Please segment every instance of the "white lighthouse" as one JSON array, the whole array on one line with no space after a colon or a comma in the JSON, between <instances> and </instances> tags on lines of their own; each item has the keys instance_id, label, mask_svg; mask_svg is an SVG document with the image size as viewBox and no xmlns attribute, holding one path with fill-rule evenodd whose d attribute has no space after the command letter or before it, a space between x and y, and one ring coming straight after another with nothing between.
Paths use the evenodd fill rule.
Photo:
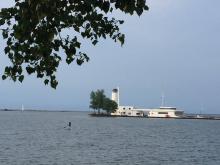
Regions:
<instances>
[{"instance_id":1,"label":"white lighthouse","mask_svg":"<svg viewBox=\"0 0 220 165\"><path fill-rule=\"evenodd\" d=\"M116 89L116 88L112 90L112 100L116 102L118 105L119 108L119 88Z\"/></svg>"}]
</instances>

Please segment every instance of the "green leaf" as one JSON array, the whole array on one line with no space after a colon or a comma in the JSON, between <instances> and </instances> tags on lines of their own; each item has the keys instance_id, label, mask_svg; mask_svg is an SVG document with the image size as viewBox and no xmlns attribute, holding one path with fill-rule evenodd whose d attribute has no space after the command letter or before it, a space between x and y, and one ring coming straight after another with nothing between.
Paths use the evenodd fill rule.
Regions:
<instances>
[{"instance_id":1,"label":"green leaf","mask_svg":"<svg viewBox=\"0 0 220 165\"><path fill-rule=\"evenodd\" d=\"M59 83L55 80L51 80L50 84L51 82L51 87L55 89L56 89L56 88L58 84Z\"/></svg>"},{"instance_id":2,"label":"green leaf","mask_svg":"<svg viewBox=\"0 0 220 165\"><path fill-rule=\"evenodd\" d=\"M144 6L144 10L149 10L149 7L148 6Z\"/></svg>"},{"instance_id":3,"label":"green leaf","mask_svg":"<svg viewBox=\"0 0 220 165\"><path fill-rule=\"evenodd\" d=\"M98 42L98 40L95 40L91 43L94 45L96 45Z\"/></svg>"},{"instance_id":4,"label":"green leaf","mask_svg":"<svg viewBox=\"0 0 220 165\"><path fill-rule=\"evenodd\" d=\"M8 37L8 31L7 30L3 30L2 33L3 39L9 38Z\"/></svg>"},{"instance_id":5,"label":"green leaf","mask_svg":"<svg viewBox=\"0 0 220 165\"><path fill-rule=\"evenodd\" d=\"M71 57L68 58L66 58L66 63L68 64L73 63L71 62L75 59Z\"/></svg>"},{"instance_id":6,"label":"green leaf","mask_svg":"<svg viewBox=\"0 0 220 165\"><path fill-rule=\"evenodd\" d=\"M110 8L110 3L108 1L104 1L102 8L106 14L107 12L108 14L108 12Z\"/></svg>"},{"instance_id":7,"label":"green leaf","mask_svg":"<svg viewBox=\"0 0 220 165\"><path fill-rule=\"evenodd\" d=\"M4 80L8 77L4 75L3 75L2 78L2 80Z\"/></svg>"},{"instance_id":8,"label":"green leaf","mask_svg":"<svg viewBox=\"0 0 220 165\"><path fill-rule=\"evenodd\" d=\"M29 66L30 67L26 67L26 70L28 74L31 74L35 72L35 68L33 68Z\"/></svg>"},{"instance_id":9,"label":"green leaf","mask_svg":"<svg viewBox=\"0 0 220 165\"><path fill-rule=\"evenodd\" d=\"M0 26L4 25L5 24L5 20L4 19L0 19Z\"/></svg>"},{"instance_id":10,"label":"green leaf","mask_svg":"<svg viewBox=\"0 0 220 165\"><path fill-rule=\"evenodd\" d=\"M44 80L45 85L48 85L49 81L47 78L46 80Z\"/></svg>"},{"instance_id":11,"label":"green leaf","mask_svg":"<svg viewBox=\"0 0 220 165\"><path fill-rule=\"evenodd\" d=\"M123 20L119 20L119 23L122 24L125 22Z\"/></svg>"},{"instance_id":12,"label":"green leaf","mask_svg":"<svg viewBox=\"0 0 220 165\"><path fill-rule=\"evenodd\" d=\"M136 12L138 15L139 16L143 13L143 9L142 8L138 8L136 11Z\"/></svg>"},{"instance_id":13,"label":"green leaf","mask_svg":"<svg viewBox=\"0 0 220 165\"><path fill-rule=\"evenodd\" d=\"M22 75L17 79L22 83L24 79L24 76Z\"/></svg>"},{"instance_id":14,"label":"green leaf","mask_svg":"<svg viewBox=\"0 0 220 165\"><path fill-rule=\"evenodd\" d=\"M85 62L81 59L77 59L76 61L78 65L82 65L83 62Z\"/></svg>"},{"instance_id":15,"label":"green leaf","mask_svg":"<svg viewBox=\"0 0 220 165\"><path fill-rule=\"evenodd\" d=\"M8 54L10 51L10 47L6 46L4 50L5 54Z\"/></svg>"},{"instance_id":16,"label":"green leaf","mask_svg":"<svg viewBox=\"0 0 220 165\"><path fill-rule=\"evenodd\" d=\"M123 45L125 40L125 35L123 34L121 35L120 35L118 39L121 43L121 45Z\"/></svg>"}]
</instances>

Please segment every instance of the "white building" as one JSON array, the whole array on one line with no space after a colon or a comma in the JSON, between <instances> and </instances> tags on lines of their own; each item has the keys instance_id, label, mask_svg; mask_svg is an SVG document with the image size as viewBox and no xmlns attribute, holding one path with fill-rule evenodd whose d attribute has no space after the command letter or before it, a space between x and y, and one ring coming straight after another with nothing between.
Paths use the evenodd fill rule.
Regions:
<instances>
[{"instance_id":1,"label":"white building","mask_svg":"<svg viewBox=\"0 0 220 165\"><path fill-rule=\"evenodd\" d=\"M119 93L119 89L113 89L112 92L112 100L116 102L118 105L118 107L114 113L111 113L112 116L120 116L127 117L125 116L130 117L142 117L144 116L144 112L140 109L137 109L132 106L120 106L119 97L120 97Z\"/></svg>"},{"instance_id":2,"label":"white building","mask_svg":"<svg viewBox=\"0 0 220 165\"><path fill-rule=\"evenodd\" d=\"M114 100L118 105L118 107L114 113L111 113L111 115L115 116L140 117L146 116L150 118L180 118L184 116L184 111L180 110L176 110L178 109L175 107L167 107L163 106L164 102L164 96L162 96L162 105L160 108L146 109L138 109L132 106L120 106L119 102L120 100L119 89L113 89L112 92L112 100Z\"/></svg>"},{"instance_id":3,"label":"white building","mask_svg":"<svg viewBox=\"0 0 220 165\"><path fill-rule=\"evenodd\" d=\"M177 108L175 107L159 107L161 108L150 109L150 111L148 113L148 117L155 118L178 118L183 117L184 113L185 112L181 110L177 110Z\"/></svg>"}]
</instances>

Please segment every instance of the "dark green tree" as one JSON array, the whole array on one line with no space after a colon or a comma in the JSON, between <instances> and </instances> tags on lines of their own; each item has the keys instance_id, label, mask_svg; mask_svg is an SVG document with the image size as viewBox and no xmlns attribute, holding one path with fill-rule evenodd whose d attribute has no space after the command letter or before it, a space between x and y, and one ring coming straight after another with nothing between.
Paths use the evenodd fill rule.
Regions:
<instances>
[{"instance_id":1,"label":"dark green tree","mask_svg":"<svg viewBox=\"0 0 220 165\"><path fill-rule=\"evenodd\" d=\"M114 101L108 98L105 98L104 101L103 106L103 110L106 110L107 114L109 114L115 112L118 107L118 104Z\"/></svg>"},{"instance_id":2,"label":"dark green tree","mask_svg":"<svg viewBox=\"0 0 220 165\"><path fill-rule=\"evenodd\" d=\"M100 114L100 110L104 108L103 107L104 101L106 97L104 93L104 90L98 90L94 92L94 91L91 92L90 97L90 108L95 109L93 110L98 110L98 114Z\"/></svg>"},{"instance_id":3,"label":"dark green tree","mask_svg":"<svg viewBox=\"0 0 220 165\"><path fill-rule=\"evenodd\" d=\"M93 90L90 94L90 106L89 107L95 110L94 111L94 113L96 109L97 111L98 107L98 103L96 98L96 94Z\"/></svg>"},{"instance_id":4,"label":"dark green tree","mask_svg":"<svg viewBox=\"0 0 220 165\"><path fill-rule=\"evenodd\" d=\"M125 35L120 32L119 25L123 24L124 20L118 20L110 16L114 11L118 10L132 15L136 13L140 16L144 10L149 10L144 0L15 0L15 6L8 8L4 8L0 10L0 24L3 38L6 40L6 46L4 50L5 53L11 61L11 65L6 67L2 79L10 78L13 80L22 82L24 78L24 71L31 75L35 73L37 78L43 78L45 84L49 84L55 89L58 83L55 74L61 60L65 59L67 64L73 63L74 59L79 66L84 62L90 60L86 53L80 51L82 38L91 40L92 44L96 45L100 39L109 37L116 42L118 41L122 44L124 44ZM67 29L71 31L71 35L64 35L63 31ZM65 56L61 55L61 52L65 52Z\"/></svg>"}]
</instances>

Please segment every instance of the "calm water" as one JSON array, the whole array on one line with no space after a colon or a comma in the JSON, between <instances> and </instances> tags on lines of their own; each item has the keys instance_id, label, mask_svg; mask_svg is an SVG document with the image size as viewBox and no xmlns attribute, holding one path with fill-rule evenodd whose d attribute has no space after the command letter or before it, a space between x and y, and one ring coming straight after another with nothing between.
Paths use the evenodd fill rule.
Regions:
<instances>
[{"instance_id":1,"label":"calm water","mask_svg":"<svg viewBox=\"0 0 220 165\"><path fill-rule=\"evenodd\" d=\"M220 121L196 120L177 120L133 118L101 118L89 117L87 113L73 112L2 112L0 114L0 165L28 165L32 164L51 165L61 165L96 164L103 165L107 164L112 165L133 165L137 164L144 165L198 165L220 165ZM72 121L72 130L65 130L63 127L67 125L68 121Z\"/></svg>"}]
</instances>

